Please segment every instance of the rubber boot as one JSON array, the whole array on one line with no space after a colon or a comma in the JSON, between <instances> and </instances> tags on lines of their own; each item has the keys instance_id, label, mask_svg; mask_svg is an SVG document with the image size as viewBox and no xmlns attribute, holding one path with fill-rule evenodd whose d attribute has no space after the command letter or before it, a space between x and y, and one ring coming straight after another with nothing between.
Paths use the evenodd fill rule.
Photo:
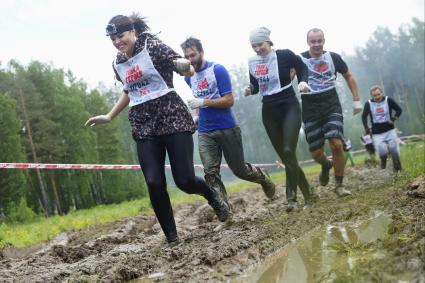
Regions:
<instances>
[{"instance_id":1,"label":"rubber boot","mask_svg":"<svg viewBox=\"0 0 425 283\"><path fill-rule=\"evenodd\" d=\"M395 156L397 157L393 157L393 167L395 173L396 171L396 173L402 170L401 162L399 156Z\"/></svg>"},{"instance_id":2,"label":"rubber boot","mask_svg":"<svg viewBox=\"0 0 425 283\"><path fill-rule=\"evenodd\" d=\"M380 163L381 169L385 169L386 168L387 160L387 156L385 155L386 156L381 156L380 159L381 162Z\"/></svg>"}]
</instances>

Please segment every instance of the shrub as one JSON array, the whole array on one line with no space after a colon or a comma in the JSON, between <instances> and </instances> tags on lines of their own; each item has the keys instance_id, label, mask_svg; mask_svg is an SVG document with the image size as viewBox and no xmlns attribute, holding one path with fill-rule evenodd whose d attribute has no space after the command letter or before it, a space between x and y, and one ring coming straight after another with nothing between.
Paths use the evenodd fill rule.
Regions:
<instances>
[{"instance_id":1,"label":"shrub","mask_svg":"<svg viewBox=\"0 0 425 283\"><path fill-rule=\"evenodd\" d=\"M28 207L26 199L22 197L19 202L19 204L13 203L8 207L7 216L8 221L14 223L26 223L34 221L37 217L37 214L29 207Z\"/></svg>"}]
</instances>

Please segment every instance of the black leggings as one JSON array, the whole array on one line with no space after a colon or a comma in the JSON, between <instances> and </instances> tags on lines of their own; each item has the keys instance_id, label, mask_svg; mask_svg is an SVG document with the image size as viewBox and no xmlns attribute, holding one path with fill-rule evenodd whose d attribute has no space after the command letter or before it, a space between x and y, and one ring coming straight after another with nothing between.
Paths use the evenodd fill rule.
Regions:
<instances>
[{"instance_id":1,"label":"black leggings","mask_svg":"<svg viewBox=\"0 0 425 283\"><path fill-rule=\"evenodd\" d=\"M191 133L187 132L153 137L147 139L137 140L137 147L139 162L145 178L148 187L151 203L157 218L168 241L174 241L177 237L177 232L171 204L167 190L165 171L164 166L165 164L166 152L168 153L173 178L178 188L189 194L198 194L209 198L211 191L203 179L195 176L193 160L193 141Z\"/></svg>"},{"instance_id":2,"label":"black leggings","mask_svg":"<svg viewBox=\"0 0 425 283\"><path fill-rule=\"evenodd\" d=\"M300 188L305 199L309 197L309 193L310 189L304 173L297 162L296 151L301 123L301 111L299 103L296 99L287 101L282 102L282 101L271 103L263 103L262 114L263 123L270 140L275 150L285 166L286 178L286 196L288 201L296 201L297 183Z\"/></svg>"}]
</instances>

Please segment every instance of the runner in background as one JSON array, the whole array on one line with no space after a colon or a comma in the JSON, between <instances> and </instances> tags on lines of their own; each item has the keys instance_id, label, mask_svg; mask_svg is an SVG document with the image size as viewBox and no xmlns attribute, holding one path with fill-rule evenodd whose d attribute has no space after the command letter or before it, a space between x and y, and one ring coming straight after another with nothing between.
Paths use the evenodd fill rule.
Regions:
<instances>
[{"instance_id":1,"label":"runner in background","mask_svg":"<svg viewBox=\"0 0 425 283\"><path fill-rule=\"evenodd\" d=\"M380 158L382 170L386 168L388 154L390 154L393 162L393 168L395 172L401 171L402 167L401 164L398 137L395 130L395 121L400 117L402 110L398 104L394 100L387 96L385 96L382 86L378 85L375 85L370 88L370 94L372 98L365 103L364 110L362 116L362 120L366 133L371 133L375 149L377 150ZM370 118L371 126L368 125L368 117Z\"/></svg>"}]
</instances>

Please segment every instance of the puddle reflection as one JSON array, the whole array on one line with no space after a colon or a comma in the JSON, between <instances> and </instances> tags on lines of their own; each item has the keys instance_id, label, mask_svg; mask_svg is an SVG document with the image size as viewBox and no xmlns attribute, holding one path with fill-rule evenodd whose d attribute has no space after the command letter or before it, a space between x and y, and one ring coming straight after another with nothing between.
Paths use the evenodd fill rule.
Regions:
<instances>
[{"instance_id":1,"label":"puddle reflection","mask_svg":"<svg viewBox=\"0 0 425 283\"><path fill-rule=\"evenodd\" d=\"M387 215L381 214L374 218L356 225L352 224L331 225L323 229L318 230L284 249L281 253L268 259L261 265L255 268L250 272L231 281L232 283L251 282L264 283L277 282L281 283L286 282L294 283L327 282L324 277L333 270L337 270L341 272L347 271L352 268L356 260L369 256L374 256L370 253L349 252L356 245L372 242L386 235L388 226L391 221L391 217ZM346 252L336 252L338 251L348 251Z\"/></svg>"}]
</instances>

